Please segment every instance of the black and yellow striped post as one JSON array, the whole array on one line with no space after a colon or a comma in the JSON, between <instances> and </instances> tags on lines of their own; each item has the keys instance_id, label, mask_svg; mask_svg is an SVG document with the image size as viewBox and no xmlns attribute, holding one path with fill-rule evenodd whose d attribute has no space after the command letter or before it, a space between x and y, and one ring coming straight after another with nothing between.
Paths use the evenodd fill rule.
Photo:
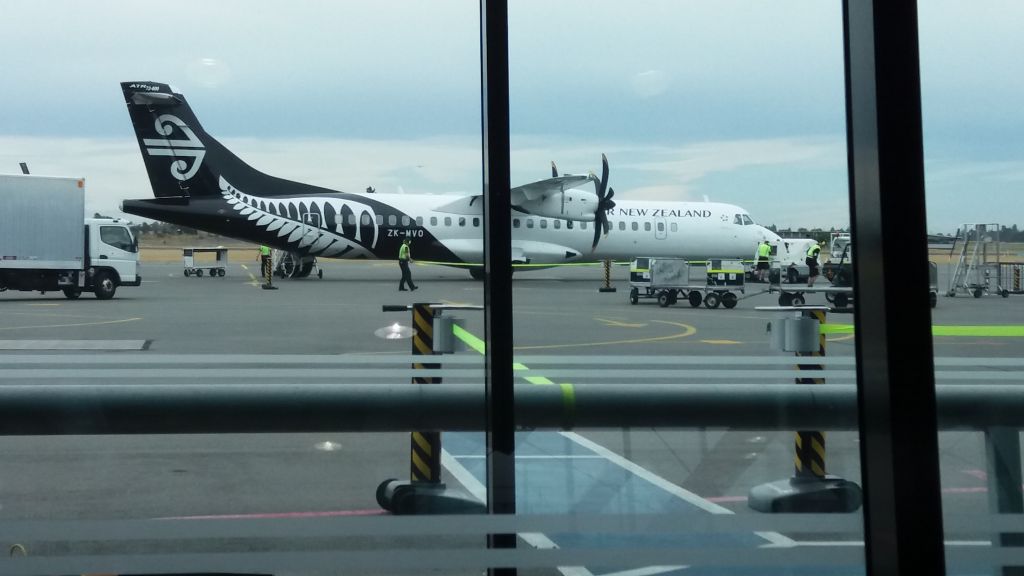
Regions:
<instances>
[{"instance_id":1,"label":"black and yellow striped post","mask_svg":"<svg viewBox=\"0 0 1024 576\"><path fill-rule=\"evenodd\" d=\"M794 475L789 478L753 486L748 497L748 506L760 512L775 513L805 513L850 512L857 510L863 501L860 487L855 483L827 473L825 442L825 434L821 431L796 431L795 439ZM784 316L769 324L771 348L779 351L796 353L798 358L820 358L822 363L799 363L797 369L807 373L795 379L796 385L824 384L825 331L821 329L826 320L826 306L770 306L757 309L780 313Z\"/></svg>"},{"instance_id":2,"label":"black and yellow striped post","mask_svg":"<svg viewBox=\"0 0 1024 576\"><path fill-rule=\"evenodd\" d=\"M261 255L261 261L262 269L265 281L261 288L267 290L275 290L278 288L272 285L273 265L273 256L272 253L267 255Z\"/></svg>"},{"instance_id":3,"label":"black and yellow striped post","mask_svg":"<svg viewBox=\"0 0 1024 576\"><path fill-rule=\"evenodd\" d=\"M599 288L599 292L616 292L616 288L612 286L610 281L612 260L608 259L603 260L604 286Z\"/></svg>"},{"instance_id":4,"label":"black and yellow striped post","mask_svg":"<svg viewBox=\"0 0 1024 576\"><path fill-rule=\"evenodd\" d=\"M410 480L414 483L441 483L441 443L440 432L412 431L411 436L411 457ZM412 340L412 355L417 356L434 355L434 310L430 304L414 304L412 308L414 334ZM441 383L441 377L413 376L412 384L428 384ZM437 363L417 362L411 364L414 370L439 369L441 365Z\"/></svg>"},{"instance_id":5,"label":"black and yellow striped post","mask_svg":"<svg viewBox=\"0 0 1024 576\"><path fill-rule=\"evenodd\" d=\"M824 479L826 475L826 462L825 433L821 431L797 431L795 438L795 453L794 464L797 477ZM814 352L796 352L797 357L824 357L826 352L826 340L824 331L819 330L818 340L818 350ZM802 316L816 319L819 326L825 324L826 318L826 310L807 310L802 312ZM795 379L797 384L824 384L824 378L807 377ZM823 371L823 364L798 364L797 369L803 371Z\"/></svg>"}]
</instances>

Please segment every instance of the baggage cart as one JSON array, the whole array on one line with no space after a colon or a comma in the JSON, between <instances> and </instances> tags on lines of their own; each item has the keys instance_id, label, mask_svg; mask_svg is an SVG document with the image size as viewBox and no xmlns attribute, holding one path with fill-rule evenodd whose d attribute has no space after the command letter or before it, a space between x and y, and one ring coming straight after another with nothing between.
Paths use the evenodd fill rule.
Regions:
<instances>
[{"instance_id":1,"label":"baggage cart","mask_svg":"<svg viewBox=\"0 0 1024 576\"><path fill-rule=\"evenodd\" d=\"M681 298L694 307L704 304L708 308L716 308L720 305L730 309L736 306L739 299L737 293L743 294L745 270L742 260L728 260L716 259L699 262L690 262L683 259L668 258L638 257L632 261L630 271L630 303L636 305L641 298L655 298L660 306L665 307L674 304Z\"/></svg>"},{"instance_id":2,"label":"baggage cart","mask_svg":"<svg viewBox=\"0 0 1024 576\"><path fill-rule=\"evenodd\" d=\"M208 271L210 277L224 277L226 274L226 269L228 258L228 249L219 247L215 248L203 248L191 247L183 249L184 276L188 277L192 276L201 277L204 275L204 270ZM214 255L214 261L210 262L199 262L196 257L201 254L205 253Z\"/></svg>"}]
</instances>

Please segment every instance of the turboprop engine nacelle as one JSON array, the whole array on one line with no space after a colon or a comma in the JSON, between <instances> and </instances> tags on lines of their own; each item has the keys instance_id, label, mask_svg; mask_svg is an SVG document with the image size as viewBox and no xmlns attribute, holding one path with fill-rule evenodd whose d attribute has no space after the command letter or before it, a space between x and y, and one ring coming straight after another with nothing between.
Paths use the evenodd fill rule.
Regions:
<instances>
[{"instance_id":1,"label":"turboprop engine nacelle","mask_svg":"<svg viewBox=\"0 0 1024 576\"><path fill-rule=\"evenodd\" d=\"M577 221L594 221L596 212L599 202L595 193L577 189L569 189L564 191L558 191L544 194L536 198L523 202L515 207L536 216Z\"/></svg>"}]
</instances>

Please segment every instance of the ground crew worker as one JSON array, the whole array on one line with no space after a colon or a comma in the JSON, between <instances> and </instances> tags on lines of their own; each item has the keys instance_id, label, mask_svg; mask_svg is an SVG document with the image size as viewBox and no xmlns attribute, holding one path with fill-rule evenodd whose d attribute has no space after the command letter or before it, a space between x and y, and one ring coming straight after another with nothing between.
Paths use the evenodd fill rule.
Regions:
<instances>
[{"instance_id":1,"label":"ground crew worker","mask_svg":"<svg viewBox=\"0 0 1024 576\"><path fill-rule=\"evenodd\" d=\"M819 274L819 269L818 258L820 251L820 245L815 241L807 250L805 261L809 269L808 280L808 287L812 287Z\"/></svg>"},{"instance_id":2,"label":"ground crew worker","mask_svg":"<svg viewBox=\"0 0 1024 576\"><path fill-rule=\"evenodd\" d=\"M261 264L261 276L265 279L270 277L271 256L271 252L269 247L265 245L261 245L260 248L259 257Z\"/></svg>"},{"instance_id":3,"label":"ground crew worker","mask_svg":"<svg viewBox=\"0 0 1024 576\"><path fill-rule=\"evenodd\" d=\"M399 263L401 270L401 278L399 286L399 291L406 291L405 285L408 285L410 290L414 291L417 289L412 280L409 265L411 260L410 246L411 240L407 238L402 241L399 251Z\"/></svg>"},{"instance_id":4,"label":"ground crew worker","mask_svg":"<svg viewBox=\"0 0 1024 576\"><path fill-rule=\"evenodd\" d=\"M764 240L758 247L758 258L756 268L758 281L764 282L770 266L771 247L768 240Z\"/></svg>"}]
</instances>

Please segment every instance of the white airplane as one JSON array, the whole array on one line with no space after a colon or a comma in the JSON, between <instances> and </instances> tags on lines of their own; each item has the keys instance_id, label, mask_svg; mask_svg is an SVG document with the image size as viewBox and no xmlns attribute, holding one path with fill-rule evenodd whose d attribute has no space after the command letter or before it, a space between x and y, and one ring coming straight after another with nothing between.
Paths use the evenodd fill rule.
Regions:
<instances>
[{"instance_id":1,"label":"white airplane","mask_svg":"<svg viewBox=\"0 0 1024 576\"><path fill-rule=\"evenodd\" d=\"M166 84L151 82L123 82L121 86L154 193L153 199L124 200L121 207L124 212L269 246L285 252L291 263L289 275L299 277L309 275L316 257L396 259L402 239L412 238L416 260L466 267L475 278L483 275L482 195L417 195L341 192L269 176L250 167L204 131L184 97ZM779 242L778 235L754 223L746 211L735 205L707 202L613 201L614 191L608 187L608 162L602 156L602 176L559 174L552 162L552 177L512 189L512 256L514 265L552 265L649 256L678 257L690 259L727 258L748 259L760 241Z\"/></svg>"}]
</instances>

